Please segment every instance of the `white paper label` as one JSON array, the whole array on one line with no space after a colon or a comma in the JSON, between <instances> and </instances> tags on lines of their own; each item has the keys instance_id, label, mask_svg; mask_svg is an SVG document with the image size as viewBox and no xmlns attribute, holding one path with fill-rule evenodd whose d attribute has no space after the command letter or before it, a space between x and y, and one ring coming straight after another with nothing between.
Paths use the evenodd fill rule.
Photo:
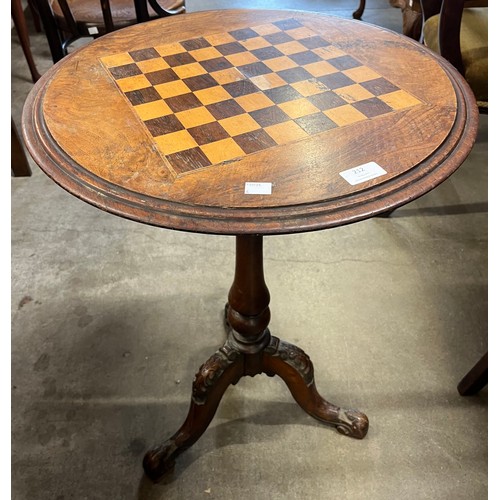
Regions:
<instances>
[{"instance_id":1,"label":"white paper label","mask_svg":"<svg viewBox=\"0 0 500 500\"><path fill-rule=\"evenodd\" d=\"M97 34L98 34L98 28L96 27L90 27L89 26L88 31L90 35Z\"/></svg>"},{"instance_id":2,"label":"white paper label","mask_svg":"<svg viewBox=\"0 0 500 500\"><path fill-rule=\"evenodd\" d=\"M339 173L349 184L354 185L376 178L387 173L381 166L374 162L364 164Z\"/></svg>"},{"instance_id":3,"label":"white paper label","mask_svg":"<svg viewBox=\"0 0 500 500\"><path fill-rule=\"evenodd\" d=\"M268 182L245 182L245 191L244 189L245 194L253 194L270 195L272 192L272 183Z\"/></svg>"}]
</instances>

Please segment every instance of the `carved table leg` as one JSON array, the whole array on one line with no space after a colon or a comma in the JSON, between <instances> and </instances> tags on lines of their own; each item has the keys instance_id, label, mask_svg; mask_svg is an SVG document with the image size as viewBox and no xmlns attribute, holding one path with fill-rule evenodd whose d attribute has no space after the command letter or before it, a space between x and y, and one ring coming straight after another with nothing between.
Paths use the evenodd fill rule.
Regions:
<instances>
[{"instance_id":1,"label":"carved table leg","mask_svg":"<svg viewBox=\"0 0 500 500\"><path fill-rule=\"evenodd\" d=\"M270 320L270 295L264 280L262 246L262 235L243 235L236 238L236 267L234 280L228 295L224 320L228 337L225 345L202 365L193 382L191 403L187 417L180 429L170 438L148 452L144 457L143 466L148 477L156 481L173 468L175 458L199 439L212 420L223 395L230 384L236 384L242 376L252 376L262 373L272 376L277 375L284 380L298 404L309 414L320 421L333 426L342 434L361 439L368 432L368 418L357 410L340 408L328 402L318 394L314 381L313 366L308 356L299 348L271 336L267 327Z\"/></svg>"},{"instance_id":2,"label":"carved table leg","mask_svg":"<svg viewBox=\"0 0 500 500\"><path fill-rule=\"evenodd\" d=\"M174 459L182 452L194 444L202 435L212 420L224 393L230 384L236 384L243 374L243 355L226 344L213 355L200 368L193 381L191 402L188 415L180 429L169 439L147 452L143 461L143 467L148 477L155 481L174 468Z\"/></svg>"},{"instance_id":3,"label":"carved table leg","mask_svg":"<svg viewBox=\"0 0 500 500\"><path fill-rule=\"evenodd\" d=\"M301 408L314 418L322 422L335 427L338 432L348 436L360 439L364 438L368 430L369 425L368 418L362 413L354 409L344 409L330 403L321 397L317 391L314 380L314 369L309 357L305 352L296 346L283 341L275 337L271 337L270 345L264 350L263 365L263 371L270 376L279 375L287 385L292 395Z\"/></svg>"}]
</instances>

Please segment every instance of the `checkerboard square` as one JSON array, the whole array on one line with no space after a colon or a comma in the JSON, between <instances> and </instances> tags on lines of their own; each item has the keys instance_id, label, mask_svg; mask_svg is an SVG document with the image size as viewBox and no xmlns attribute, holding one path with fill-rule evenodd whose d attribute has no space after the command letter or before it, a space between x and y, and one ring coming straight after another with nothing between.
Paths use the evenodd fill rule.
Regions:
<instances>
[{"instance_id":1,"label":"checkerboard square","mask_svg":"<svg viewBox=\"0 0 500 500\"><path fill-rule=\"evenodd\" d=\"M243 108L233 99L220 102L211 104L206 106L212 115L218 120L241 114L245 112Z\"/></svg>"},{"instance_id":2,"label":"checkerboard square","mask_svg":"<svg viewBox=\"0 0 500 500\"><path fill-rule=\"evenodd\" d=\"M322 76L317 78L320 82L327 86L331 90L333 90L341 87L345 87L354 83L356 83L341 72L337 72L339 73L335 73L328 75Z\"/></svg>"},{"instance_id":3,"label":"checkerboard square","mask_svg":"<svg viewBox=\"0 0 500 500\"><path fill-rule=\"evenodd\" d=\"M213 122L205 124L195 127L187 129L190 134L200 146L206 144L215 142L226 138L230 136L225 129L217 122Z\"/></svg>"},{"instance_id":4,"label":"checkerboard square","mask_svg":"<svg viewBox=\"0 0 500 500\"><path fill-rule=\"evenodd\" d=\"M281 52L277 49L275 47L269 46L270 47L265 47L254 50L251 51L253 55L262 61L269 59L281 57L283 56L283 53Z\"/></svg>"},{"instance_id":5,"label":"checkerboard square","mask_svg":"<svg viewBox=\"0 0 500 500\"><path fill-rule=\"evenodd\" d=\"M176 116L182 124L184 128L188 129L209 123L214 122L215 118L209 112L205 107L196 107L198 108L190 109L176 113Z\"/></svg>"},{"instance_id":6,"label":"checkerboard square","mask_svg":"<svg viewBox=\"0 0 500 500\"><path fill-rule=\"evenodd\" d=\"M377 96L385 94L399 90L399 88L394 85L390 82L384 78L380 77L380 78L361 83L360 85L362 86L374 95Z\"/></svg>"},{"instance_id":7,"label":"checkerboard square","mask_svg":"<svg viewBox=\"0 0 500 500\"><path fill-rule=\"evenodd\" d=\"M213 104L214 103L230 99L231 97L229 93L222 87L216 86L193 92L203 105Z\"/></svg>"},{"instance_id":8,"label":"checkerboard square","mask_svg":"<svg viewBox=\"0 0 500 500\"><path fill-rule=\"evenodd\" d=\"M283 32L276 32L278 33L267 34L269 35L264 35L263 38L273 45L283 44L284 43L288 42L292 42L294 39L287 34Z\"/></svg>"},{"instance_id":9,"label":"checkerboard square","mask_svg":"<svg viewBox=\"0 0 500 500\"><path fill-rule=\"evenodd\" d=\"M289 120L289 118L287 114L283 112L283 110L277 106L273 106L250 112L251 117L262 127L268 126L283 122Z\"/></svg>"},{"instance_id":10,"label":"checkerboard square","mask_svg":"<svg viewBox=\"0 0 500 500\"><path fill-rule=\"evenodd\" d=\"M347 103L344 100L333 92L328 91L326 92L320 93L309 97L309 101L322 111L344 105Z\"/></svg>"},{"instance_id":11,"label":"checkerboard square","mask_svg":"<svg viewBox=\"0 0 500 500\"><path fill-rule=\"evenodd\" d=\"M232 67L232 64L224 57L217 57L219 58L209 59L204 61L200 61L200 65L209 73L225 69Z\"/></svg>"},{"instance_id":12,"label":"checkerboard square","mask_svg":"<svg viewBox=\"0 0 500 500\"><path fill-rule=\"evenodd\" d=\"M147 120L144 122L149 131L152 135L154 137L182 130L185 128L175 115L172 114L164 116Z\"/></svg>"},{"instance_id":13,"label":"checkerboard square","mask_svg":"<svg viewBox=\"0 0 500 500\"><path fill-rule=\"evenodd\" d=\"M278 144L285 144L302 139L308 137L308 134L298 125L294 121L287 122L278 124L271 126L265 128L265 130L272 139Z\"/></svg>"},{"instance_id":14,"label":"checkerboard square","mask_svg":"<svg viewBox=\"0 0 500 500\"><path fill-rule=\"evenodd\" d=\"M191 91L195 91L217 86L218 84L212 76L208 74L201 74L203 75L196 76L189 78L183 79L184 83L188 86Z\"/></svg>"},{"instance_id":15,"label":"checkerboard square","mask_svg":"<svg viewBox=\"0 0 500 500\"><path fill-rule=\"evenodd\" d=\"M340 70L346 70L361 66L361 63L353 57L348 55L337 57L329 59L328 61L331 65Z\"/></svg>"},{"instance_id":16,"label":"checkerboard square","mask_svg":"<svg viewBox=\"0 0 500 500\"><path fill-rule=\"evenodd\" d=\"M239 145L235 142L233 138L228 138L201 146L201 148L204 153L214 165L226 161L245 156L244 152Z\"/></svg>"},{"instance_id":17,"label":"checkerboard square","mask_svg":"<svg viewBox=\"0 0 500 500\"><path fill-rule=\"evenodd\" d=\"M229 43L228 43L216 46L216 48L221 54L226 55L233 54L246 51L246 49L244 46L237 42L231 42Z\"/></svg>"},{"instance_id":18,"label":"checkerboard square","mask_svg":"<svg viewBox=\"0 0 500 500\"><path fill-rule=\"evenodd\" d=\"M246 40L254 37L258 37L260 35L253 30L253 29L249 28L245 28L243 29L236 30L228 32L230 35L237 40Z\"/></svg>"},{"instance_id":19,"label":"checkerboard square","mask_svg":"<svg viewBox=\"0 0 500 500\"><path fill-rule=\"evenodd\" d=\"M170 68L166 69L147 73L145 75L149 82L153 85L179 80L179 76L171 69Z\"/></svg>"},{"instance_id":20,"label":"checkerboard square","mask_svg":"<svg viewBox=\"0 0 500 500\"><path fill-rule=\"evenodd\" d=\"M309 115L296 119L295 122L304 130L310 135L312 135L332 129L338 126L323 113L317 113L315 114Z\"/></svg>"},{"instance_id":21,"label":"checkerboard square","mask_svg":"<svg viewBox=\"0 0 500 500\"><path fill-rule=\"evenodd\" d=\"M212 163L203 152L199 146L186 150L168 155L165 157L178 173L184 173L204 167L208 166Z\"/></svg>"},{"instance_id":22,"label":"checkerboard square","mask_svg":"<svg viewBox=\"0 0 500 500\"><path fill-rule=\"evenodd\" d=\"M224 119L219 122L222 127L227 131L230 136L234 136L238 135L259 129L260 125L248 114L239 115Z\"/></svg>"},{"instance_id":23,"label":"checkerboard square","mask_svg":"<svg viewBox=\"0 0 500 500\"><path fill-rule=\"evenodd\" d=\"M175 67L192 63L195 63L196 61L190 54L186 52L176 54L168 55L164 56L164 60L172 67Z\"/></svg>"},{"instance_id":24,"label":"checkerboard square","mask_svg":"<svg viewBox=\"0 0 500 500\"><path fill-rule=\"evenodd\" d=\"M135 105L134 109L142 121L147 121L145 120L156 118L170 114L172 114L172 111L165 102L166 101L162 100L157 100L147 103Z\"/></svg>"},{"instance_id":25,"label":"checkerboard square","mask_svg":"<svg viewBox=\"0 0 500 500\"><path fill-rule=\"evenodd\" d=\"M303 26L300 22L295 19L285 19L287 20L277 21L273 23L273 24L279 28L280 30L284 30L284 31L293 29L303 27Z\"/></svg>"},{"instance_id":26,"label":"checkerboard square","mask_svg":"<svg viewBox=\"0 0 500 500\"><path fill-rule=\"evenodd\" d=\"M272 72L271 71L268 66L261 62L257 62L242 66L238 68L241 73L248 78Z\"/></svg>"},{"instance_id":27,"label":"checkerboard square","mask_svg":"<svg viewBox=\"0 0 500 500\"><path fill-rule=\"evenodd\" d=\"M295 68L291 68L286 70L276 72L278 75L288 83L294 83L299 81L303 81L312 78L312 75L304 69L300 67Z\"/></svg>"},{"instance_id":28,"label":"checkerboard square","mask_svg":"<svg viewBox=\"0 0 500 500\"><path fill-rule=\"evenodd\" d=\"M299 92L289 85L284 86L262 91L274 103L278 104L296 99L299 99L303 97Z\"/></svg>"},{"instance_id":29,"label":"checkerboard square","mask_svg":"<svg viewBox=\"0 0 500 500\"><path fill-rule=\"evenodd\" d=\"M223 85L223 88L233 97L237 97L248 94L254 93L259 91L259 89L252 81L248 80L242 80L233 82Z\"/></svg>"},{"instance_id":30,"label":"checkerboard square","mask_svg":"<svg viewBox=\"0 0 500 500\"><path fill-rule=\"evenodd\" d=\"M192 93L188 93L180 95L174 97L166 98L165 101L174 112L178 112L202 106L202 104L196 96Z\"/></svg>"},{"instance_id":31,"label":"checkerboard square","mask_svg":"<svg viewBox=\"0 0 500 500\"><path fill-rule=\"evenodd\" d=\"M150 86L150 87L129 92L125 92L125 95L131 104L135 106L136 105L147 103L158 100L161 100L161 96L154 87Z\"/></svg>"},{"instance_id":32,"label":"checkerboard square","mask_svg":"<svg viewBox=\"0 0 500 500\"><path fill-rule=\"evenodd\" d=\"M168 155L194 148L198 146L190 134L185 130L181 130L159 136L155 138L156 145L163 154Z\"/></svg>"},{"instance_id":33,"label":"checkerboard square","mask_svg":"<svg viewBox=\"0 0 500 500\"><path fill-rule=\"evenodd\" d=\"M129 52L130 55L134 61L141 61L155 58L160 57L160 54L153 48L145 48L147 49L143 49Z\"/></svg>"},{"instance_id":34,"label":"checkerboard square","mask_svg":"<svg viewBox=\"0 0 500 500\"><path fill-rule=\"evenodd\" d=\"M330 42L326 41L326 40L319 36L314 36L300 40L302 44L309 49L315 49L321 47L329 46Z\"/></svg>"},{"instance_id":35,"label":"checkerboard square","mask_svg":"<svg viewBox=\"0 0 500 500\"><path fill-rule=\"evenodd\" d=\"M233 137L234 140L241 148L246 154L249 154L278 145L263 129L259 129L254 131L253 131Z\"/></svg>"},{"instance_id":36,"label":"checkerboard square","mask_svg":"<svg viewBox=\"0 0 500 500\"><path fill-rule=\"evenodd\" d=\"M391 112L392 110L388 105L378 98L374 97L375 98L368 99L361 101L353 103L352 104L353 107L365 115L366 117L371 118L384 114Z\"/></svg>"},{"instance_id":37,"label":"checkerboard square","mask_svg":"<svg viewBox=\"0 0 500 500\"><path fill-rule=\"evenodd\" d=\"M313 52L311 51L307 51L303 52L300 52L289 56L291 60L292 60L301 66L308 64L317 62L322 61L322 58Z\"/></svg>"},{"instance_id":38,"label":"checkerboard square","mask_svg":"<svg viewBox=\"0 0 500 500\"><path fill-rule=\"evenodd\" d=\"M209 47L211 47L211 45L207 40L202 37L198 38L187 40L179 43L188 51L192 51Z\"/></svg>"},{"instance_id":39,"label":"checkerboard square","mask_svg":"<svg viewBox=\"0 0 500 500\"><path fill-rule=\"evenodd\" d=\"M124 65L111 68L109 70L111 74L116 80L121 79L127 77L134 76L142 74L142 72L139 68L134 62L130 64Z\"/></svg>"}]
</instances>

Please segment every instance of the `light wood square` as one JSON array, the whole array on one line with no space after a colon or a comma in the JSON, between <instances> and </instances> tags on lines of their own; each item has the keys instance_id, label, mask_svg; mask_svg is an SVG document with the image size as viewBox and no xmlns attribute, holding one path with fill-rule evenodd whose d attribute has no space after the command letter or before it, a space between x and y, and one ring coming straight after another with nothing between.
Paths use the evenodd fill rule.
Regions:
<instances>
[{"instance_id":1,"label":"light wood square","mask_svg":"<svg viewBox=\"0 0 500 500\"><path fill-rule=\"evenodd\" d=\"M190 128L209 123L216 121L212 114L204 107L196 107L198 108L182 111L176 113L176 116L185 128Z\"/></svg>"},{"instance_id":2,"label":"light wood square","mask_svg":"<svg viewBox=\"0 0 500 500\"><path fill-rule=\"evenodd\" d=\"M308 134L298 125L294 121L290 121L267 127L264 129L273 139L277 144L285 144L308 137Z\"/></svg>"},{"instance_id":3,"label":"light wood square","mask_svg":"<svg viewBox=\"0 0 500 500\"><path fill-rule=\"evenodd\" d=\"M159 149L162 153L166 155L171 154L193 148L197 146L196 142L189 133L185 130L175 132L171 133L161 136L155 137L155 141Z\"/></svg>"},{"instance_id":4,"label":"light wood square","mask_svg":"<svg viewBox=\"0 0 500 500\"><path fill-rule=\"evenodd\" d=\"M287 115L294 119L321 111L317 107L312 104L308 99L303 98L299 99L282 103L278 105Z\"/></svg>"},{"instance_id":5,"label":"light wood square","mask_svg":"<svg viewBox=\"0 0 500 500\"><path fill-rule=\"evenodd\" d=\"M141 104L134 106L134 109L137 113L140 118L144 121L155 118L172 114L172 111L168 105L162 100L157 100L152 102Z\"/></svg>"},{"instance_id":6,"label":"light wood square","mask_svg":"<svg viewBox=\"0 0 500 500\"><path fill-rule=\"evenodd\" d=\"M127 53L121 53L101 58L101 62L108 68L134 63L134 61L131 56Z\"/></svg>"},{"instance_id":7,"label":"light wood square","mask_svg":"<svg viewBox=\"0 0 500 500\"><path fill-rule=\"evenodd\" d=\"M219 119L219 123L231 136L235 136L261 128L259 124L248 114L243 114L232 117L220 120Z\"/></svg>"},{"instance_id":8,"label":"light wood square","mask_svg":"<svg viewBox=\"0 0 500 500\"><path fill-rule=\"evenodd\" d=\"M124 92L128 92L141 89L146 88L151 86L151 84L147 78L143 75L138 75L134 76L128 77L116 80L116 82L120 89Z\"/></svg>"},{"instance_id":9,"label":"light wood square","mask_svg":"<svg viewBox=\"0 0 500 500\"><path fill-rule=\"evenodd\" d=\"M221 162L245 156L244 152L232 138L225 139L201 146L200 147L212 164L222 163Z\"/></svg>"},{"instance_id":10,"label":"light wood square","mask_svg":"<svg viewBox=\"0 0 500 500\"><path fill-rule=\"evenodd\" d=\"M207 105L233 98L223 87L217 86L200 90L194 92L195 96L201 101L203 105Z\"/></svg>"},{"instance_id":11,"label":"light wood square","mask_svg":"<svg viewBox=\"0 0 500 500\"><path fill-rule=\"evenodd\" d=\"M354 108L350 105L344 105L325 111L324 110L324 114L334 121L338 126L342 126L347 125L360 121L367 120L366 116Z\"/></svg>"}]
</instances>

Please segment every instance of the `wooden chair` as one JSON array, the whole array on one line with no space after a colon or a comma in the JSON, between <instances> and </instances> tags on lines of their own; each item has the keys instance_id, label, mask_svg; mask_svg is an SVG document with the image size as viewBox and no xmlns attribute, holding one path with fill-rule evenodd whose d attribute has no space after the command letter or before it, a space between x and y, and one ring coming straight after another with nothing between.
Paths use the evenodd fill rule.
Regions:
<instances>
[{"instance_id":1,"label":"wooden chair","mask_svg":"<svg viewBox=\"0 0 500 500\"><path fill-rule=\"evenodd\" d=\"M487 1L481 0L470 1L464 0L421 0L423 16L423 43L453 64L469 84L476 97L480 113L487 113L488 105L488 14Z\"/></svg>"},{"instance_id":2,"label":"wooden chair","mask_svg":"<svg viewBox=\"0 0 500 500\"><path fill-rule=\"evenodd\" d=\"M32 0L43 25L54 63L59 61L68 54L68 47L77 40L83 38L96 38L112 31L131 25L147 21L151 19L185 13L185 0Z\"/></svg>"},{"instance_id":3,"label":"wooden chair","mask_svg":"<svg viewBox=\"0 0 500 500\"><path fill-rule=\"evenodd\" d=\"M423 43L449 61L462 74L474 93L481 113L487 113L488 107L488 14L487 1L447 0L421 0L423 16ZM487 384L488 376L488 356L486 352L482 357L460 381L456 388L461 396L466 396L476 394Z\"/></svg>"},{"instance_id":4,"label":"wooden chair","mask_svg":"<svg viewBox=\"0 0 500 500\"><path fill-rule=\"evenodd\" d=\"M416 40L420 40L422 25L422 16L420 4L420 0L389 0L389 3L392 7L401 9L402 15L402 33L407 36ZM366 6L366 0L360 0L358 7L352 14L354 19L361 19Z\"/></svg>"}]
</instances>

